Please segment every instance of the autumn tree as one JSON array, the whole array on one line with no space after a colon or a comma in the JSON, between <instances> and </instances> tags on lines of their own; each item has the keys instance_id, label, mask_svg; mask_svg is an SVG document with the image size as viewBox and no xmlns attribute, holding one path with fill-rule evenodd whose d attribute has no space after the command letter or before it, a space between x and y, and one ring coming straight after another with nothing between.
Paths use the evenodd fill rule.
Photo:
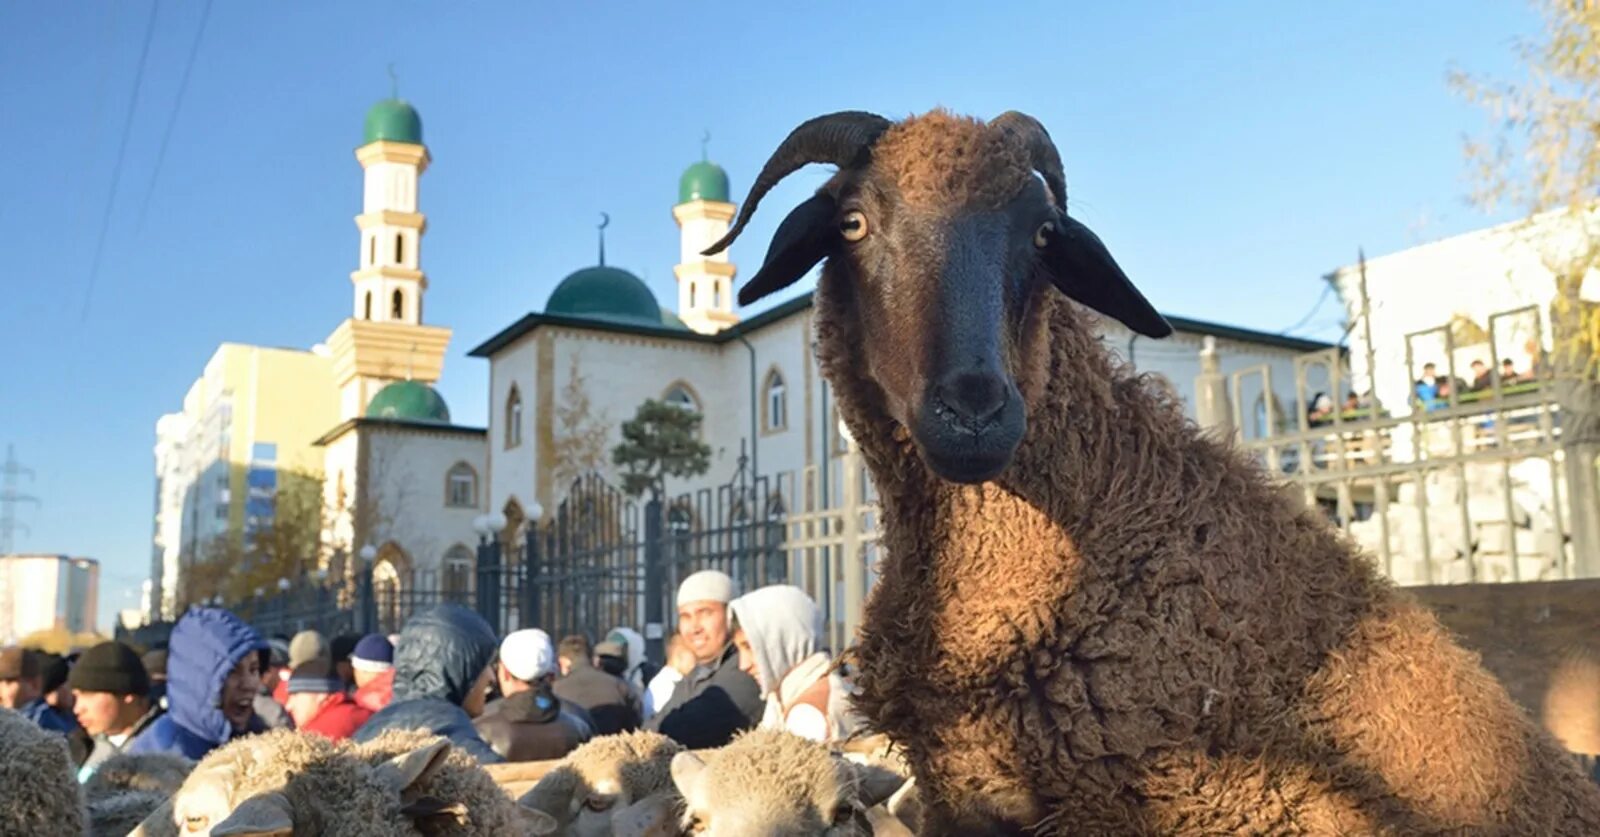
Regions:
<instances>
[{"instance_id":1,"label":"autumn tree","mask_svg":"<svg viewBox=\"0 0 1600 837\"><path fill-rule=\"evenodd\" d=\"M609 418L603 410L596 410L592 405L587 386L587 376L583 374L579 356L574 353L565 385L553 409L554 427L552 473L557 485L566 486L587 473L603 469L608 464Z\"/></svg>"},{"instance_id":2,"label":"autumn tree","mask_svg":"<svg viewBox=\"0 0 1600 837\"><path fill-rule=\"evenodd\" d=\"M651 399L641 404L634 417L621 425L622 442L612 450L612 462L622 469L622 489L637 498L649 491L657 498L664 492L665 478L689 478L703 474L709 469L711 448L699 439L699 431L703 418L698 412Z\"/></svg>"},{"instance_id":3,"label":"autumn tree","mask_svg":"<svg viewBox=\"0 0 1600 837\"><path fill-rule=\"evenodd\" d=\"M1549 369L1562 411L1561 428L1572 514L1573 547L1580 564L1591 564L1600 545L1600 512L1594 464L1600 448L1600 388L1595 381L1600 365L1600 311L1579 296L1584 279L1600 265L1600 213L1595 202L1600 196L1600 3L1565 0L1535 0L1545 22L1541 37L1517 44L1525 76L1516 80L1486 80L1458 72L1451 75L1452 86L1466 98L1485 107L1497 128L1490 137L1468 140L1465 152L1478 184L1474 199L1487 208L1509 203L1527 215L1521 229L1554 279L1550 316L1553 349ZM1580 567L1580 575L1596 574L1600 566Z\"/></svg>"}]
</instances>

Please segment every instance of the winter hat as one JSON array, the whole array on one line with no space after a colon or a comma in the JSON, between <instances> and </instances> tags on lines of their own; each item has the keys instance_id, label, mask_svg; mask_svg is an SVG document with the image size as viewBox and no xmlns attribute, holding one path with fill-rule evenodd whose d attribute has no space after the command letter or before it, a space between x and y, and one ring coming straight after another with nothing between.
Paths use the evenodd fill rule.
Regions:
<instances>
[{"instance_id":1,"label":"winter hat","mask_svg":"<svg viewBox=\"0 0 1600 837\"><path fill-rule=\"evenodd\" d=\"M150 679L143 663L135 651L121 642L108 641L92 647L82 655L68 676L67 683L72 689L88 692L106 692L118 695L149 695Z\"/></svg>"},{"instance_id":2,"label":"winter hat","mask_svg":"<svg viewBox=\"0 0 1600 837\"><path fill-rule=\"evenodd\" d=\"M734 584L731 578L725 573L715 570L703 570L686 577L679 586L676 602L677 606L681 607L690 602L709 601L727 604L735 597Z\"/></svg>"},{"instance_id":3,"label":"winter hat","mask_svg":"<svg viewBox=\"0 0 1600 837\"><path fill-rule=\"evenodd\" d=\"M56 691L68 682L69 666L65 657L54 653L41 653L40 667L43 678L42 690L46 695Z\"/></svg>"},{"instance_id":4,"label":"winter hat","mask_svg":"<svg viewBox=\"0 0 1600 837\"><path fill-rule=\"evenodd\" d=\"M344 682L332 674L332 663L324 658L314 658L300 664L293 669L288 680L287 689L289 695L304 693L330 694L344 691Z\"/></svg>"},{"instance_id":5,"label":"winter hat","mask_svg":"<svg viewBox=\"0 0 1600 837\"><path fill-rule=\"evenodd\" d=\"M341 634L334 637L330 645L331 653L331 661L335 664L349 660L356 646L362 637L355 634Z\"/></svg>"},{"instance_id":6,"label":"winter hat","mask_svg":"<svg viewBox=\"0 0 1600 837\"><path fill-rule=\"evenodd\" d=\"M290 647L287 641L277 638L268 639L269 650L269 666L275 668L289 667Z\"/></svg>"},{"instance_id":7,"label":"winter hat","mask_svg":"<svg viewBox=\"0 0 1600 837\"><path fill-rule=\"evenodd\" d=\"M0 650L0 679L9 680L25 679L40 676L39 662L36 654L20 647L13 646Z\"/></svg>"},{"instance_id":8,"label":"winter hat","mask_svg":"<svg viewBox=\"0 0 1600 837\"><path fill-rule=\"evenodd\" d=\"M548 633L538 629L523 629L507 635L500 647L500 661L511 675L525 682L533 681L556 670L556 650Z\"/></svg>"},{"instance_id":9,"label":"winter hat","mask_svg":"<svg viewBox=\"0 0 1600 837\"><path fill-rule=\"evenodd\" d=\"M289 645L288 654L288 665L293 669L297 669L303 664L316 659L330 659L330 651L327 641L319 632L312 630L304 630L295 635Z\"/></svg>"},{"instance_id":10,"label":"winter hat","mask_svg":"<svg viewBox=\"0 0 1600 837\"><path fill-rule=\"evenodd\" d=\"M393 669L393 646L387 638L380 634L369 634L358 642L351 654L351 665L355 670L372 673L387 671Z\"/></svg>"},{"instance_id":11,"label":"winter hat","mask_svg":"<svg viewBox=\"0 0 1600 837\"><path fill-rule=\"evenodd\" d=\"M167 648L158 648L146 652L141 658L144 667L152 680L164 681L166 677L166 672L168 653Z\"/></svg>"},{"instance_id":12,"label":"winter hat","mask_svg":"<svg viewBox=\"0 0 1600 837\"><path fill-rule=\"evenodd\" d=\"M625 643L609 639L600 643L595 646L595 655L602 657L611 657L619 659L626 662L627 658L627 649Z\"/></svg>"}]
</instances>

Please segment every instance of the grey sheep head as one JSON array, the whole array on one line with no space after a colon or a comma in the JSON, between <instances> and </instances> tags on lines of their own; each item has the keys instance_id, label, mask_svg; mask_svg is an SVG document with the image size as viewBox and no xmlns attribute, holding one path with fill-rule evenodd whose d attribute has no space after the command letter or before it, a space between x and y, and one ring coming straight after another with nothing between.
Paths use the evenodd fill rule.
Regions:
<instances>
[{"instance_id":1,"label":"grey sheep head","mask_svg":"<svg viewBox=\"0 0 1600 837\"><path fill-rule=\"evenodd\" d=\"M1067 212L1065 184L1058 152L1042 124L1014 111L987 123L936 111L896 123L871 113L843 112L812 119L792 131L764 166L728 235L705 252L720 252L740 234L765 193L783 177L809 163L837 164L839 171L816 195L793 210L778 227L761 269L739 290L739 303L747 305L797 281L819 262L826 262L818 288L819 330L834 311L846 322L831 323L856 344L855 365L893 420L906 429L929 470L949 481L972 484L995 478L1009 463L1026 430L1029 407L1018 385L1022 365L1044 338L1040 296L1054 289L1148 337L1165 337L1172 329L1133 285L1096 235Z\"/></svg>"}]
</instances>

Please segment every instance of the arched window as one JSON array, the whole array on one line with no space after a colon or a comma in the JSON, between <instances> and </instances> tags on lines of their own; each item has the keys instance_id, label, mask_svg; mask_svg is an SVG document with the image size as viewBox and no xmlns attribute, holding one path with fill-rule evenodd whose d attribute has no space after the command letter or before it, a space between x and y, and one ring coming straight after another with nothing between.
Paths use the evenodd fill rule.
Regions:
<instances>
[{"instance_id":1,"label":"arched window","mask_svg":"<svg viewBox=\"0 0 1600 837\"><path fill-rule=\"evenodd\" d=\"M785 381L779 370L773 369L767 376L765 388L764 413L764 428L770 432L780 431L786 428L787 403Z\"/></svg>"},{"instance_id":2,"label":"arched window","mask_svg":"<svg viewBox=\"0 0 1600 837\"><path fill-rule=\"evenodd\" d=\"M680 383L674 385L668 390L663 399L666 404L690 411L699 412L698 401L685 385Z\"/></svg>"},{"instance_id":3,"label":"arched window","mask_svg":"<svg viewBox=\"0 0 1600 837\"><path fill-rule=\"evenodd\" d=\"M474 561L473 552L464 545L456 544L445 553L442 563L443 574L441 587L446 600L465 605L472 588L472 580Z\"/></svg>"},{"instance_id":4,"label":"arched window","mask_svg":"<svg viewBox=\"0 0 1600 837\"><path fill-rule=\"evenodd\" d=\"M446 498L446 505L452 507L477 507L477 475L472 466L464 462L458 462L447 471Z\"/></svg>"},{"instance_id":5,"label":"arched window","mask_svg":"<svg viewBox=\"0 0 1600 837\"><path fill-rule=\"evenodd\" d=\"M404 315L404 296L402 290L396 289L393 293L391 303L391 319L403 319Z\"/></svg>"},{"instance_id":6,"label":"arched window","mask_svg":"<svg viewBox=\"0 0 1600 837\"><path fill-rule=\"evenodd\" d=\"M365 295L364 306L364 319L370 321L372 318L373 299L372 294L369 290Z\"/></svg>"},{"instance_id":7,"label":"arched window","mask_svg":"<svg viewBox=\"0 0 1600 837\"><path fill-rule=\"evenodd\" d=\"M403 235L397 233L395 237L395 253L394 260L396 265L404 263L404 240Z\"/></svg>"},{"instance_id":8,"label":"arched window","mask_svg":"<svg viewBox=\"0 0 1600 837\"><path fill-rule=\"evenodd\" d=\"M721 287L720 283L714 281L712 291L713 296L712 307L715 309L721 309Z\"/></svg>"},{"instance_id":9,"label":"arched window","mask_svg":"<svg viewBox=\"0 0 1600 837\"><path fill-rule=\"evenodd\" d=\"M518 388L513 385L507 398L505 409L505 448L510 449L519 446L522 440L523 408L522 400Z\"/></svg>"},{"instance_id":10,"label":"arched window","mask_svg":"<svg viewBox=\"0 0 1600 837\"><path fill-rule=\"evenodd\" d=\"M367 262L369 266L376 264L376 235L369 237L369 250Z\"/></svg>"},{"instance_id":11,"label":"arched window","mask_svg":"<svg viewBox=\"0 0 1600 837\"><path fill-rule=\"evenodd\" d=\"M691 280L689 287L688 307L692 309L696 306L697 288L697 283Z\"/></svg>"}]
</instances>

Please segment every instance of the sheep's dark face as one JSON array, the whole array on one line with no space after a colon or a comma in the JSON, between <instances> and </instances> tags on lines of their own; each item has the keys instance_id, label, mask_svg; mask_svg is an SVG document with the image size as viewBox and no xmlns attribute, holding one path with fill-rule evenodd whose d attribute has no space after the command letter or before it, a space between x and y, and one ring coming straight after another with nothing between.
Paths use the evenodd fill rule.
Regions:
<instances>
[{"instance_id":1,"label":"sheep's dark face","mask_svg":"<svg viewBox=\"0 0 1600 837\"><path fill-rule=\"evenodd\" d=\"M949 481L974 484L995 478L1008 466L1026 432L1028 409L1018 383L1044 335L1038 316L1041 296L1054 288L1148 336L1164 337L1171 329L1127 279L1095 234L1067 214L1059 157L1042 127L1033 118L1011 112L989 123L937 112L892 124L871 114L845 113L814 119L795 130L768 162L732 232L713 251L737 235L759 197L779 176L806 162L836 162L842 169L818 194L794 210L778 229L762 269L740 291L743 305L801 278L817 261L828 260L821 289L831 315L849 320L838 333L858 336L848 374L861 375L880 392L889 417L907 430L930 471Z\"/></svg>"},{"instance_id":2,"label":"sheep's dark face","mask_svg":"<svg viewBox=\"0 0 1600 837\"><path fill-rule=\"evenodd\" d=\"M1025 432L1028 410L1018 385L1021 358L1028 356L1027 315L1045 285L1038 279L1042 254L1058 216L1041 181L1028 177L1008 200L953 206L907 199L906 191L882 168L875 166L855 177L842 177L835 185L840 246L830 270L828 293L839 293L850 301L842 309L857 320L850 330L868 336L859 347L866 375L882 392L891 417L908 430L928 468L945 479L966 483L993 479L1008 465Z\"/></svg>"}]
</instances>

